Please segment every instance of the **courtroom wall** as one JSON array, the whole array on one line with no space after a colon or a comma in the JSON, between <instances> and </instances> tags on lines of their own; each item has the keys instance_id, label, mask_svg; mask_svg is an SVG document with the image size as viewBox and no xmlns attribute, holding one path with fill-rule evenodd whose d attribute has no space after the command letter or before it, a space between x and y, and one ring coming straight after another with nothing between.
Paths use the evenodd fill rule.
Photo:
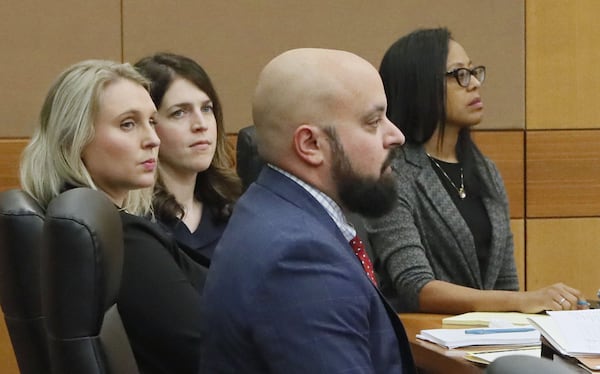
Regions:
<instances>
[{"instance_id":1,"label":"courtroom wall","mask_svg":"<svg viewBox=\"0 0 600 374\"><path fill-rule=\"evenodd\" d=\"M98 58L133 62L143 56L160 50L190 55L204 66L212 78L224 105L226 130L234 141L237 130L251 123L250 100L259 71L272 57L287 49L306 46L345 49L359 54L377 66L386 48L401 35L420 27L448 26L476 64L486 65L488 73L482 92L485 108L484 122L477 127L474 138L485 153L497 163L507 186L517 262L522 288L529 290L562 280L580 289L590 298L600 286L595 264L599 263L600 195L600 68L600 24L593 19L600 11L600 1L592 0L340 0L238 0L217 2L192 0L165 1L153 0L103 0L42 2L30 0L5 0L0 3L0 47L3 52L0 79L0 190L18 186L17 172L19 153L31 134L44 95L57 74L67 66L83 59ZM0 327L0 373L15 373L14 363Z\"/></svg>"},{"instance_id":2,"label":"courtroom wall","mask_svg":"<svg viewBox=\"0 0 600 374\"><path fill-rule=\"evenodd\" d=\"M51 83L63 68L82 59L99 58L134 62L142 56L158 51L169 51L189 55L201 63L211 75L224 104L227 131L234 132L251 122L250 99L260 69L273 57L286 49L311 46L344 49L357 53L377 65L387 47L401 35L418 27L448 26L467 50L474 61L488 66L489 80L486 89L486 121L482 126L486 128L524 128L524 5L522 0L379 0L370 2L362 0L239 0L227 1L91 0L87 1L63 0L44 2L33 0L5 0L0 3L0 46L3 52L0 97L0 137L16 137L29 136L43 97Z\"/></svg>"}]
</instances>

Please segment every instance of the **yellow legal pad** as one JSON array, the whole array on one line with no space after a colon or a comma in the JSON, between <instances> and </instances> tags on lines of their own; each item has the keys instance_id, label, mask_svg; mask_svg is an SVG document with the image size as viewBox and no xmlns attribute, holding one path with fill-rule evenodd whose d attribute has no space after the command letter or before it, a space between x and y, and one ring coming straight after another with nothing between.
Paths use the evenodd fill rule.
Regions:
<instances>
[{"instance_id":1,"label":"yellow legal pad","mask_svg":"<svg viewBox=\"0 0 600 374\"><path fill-rule=\"evenodd\" d=\"M530 322L527 318L539 315L535 314L532 314L513 312L471 312L445 318L442 321L444 325L480 326L490 326L490 322L497 321L501 321L506 323L510 323L514 325L530 325Z\"/></svg>"}]
</instances>

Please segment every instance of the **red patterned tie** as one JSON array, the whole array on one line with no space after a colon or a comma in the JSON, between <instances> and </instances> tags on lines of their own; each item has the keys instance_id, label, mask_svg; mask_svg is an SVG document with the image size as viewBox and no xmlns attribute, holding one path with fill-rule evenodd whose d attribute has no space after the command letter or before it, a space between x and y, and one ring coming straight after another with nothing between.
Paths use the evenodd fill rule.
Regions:
<instances>
[{"instance_id":1,"label":"red patterned tie","mask_svg":"<svg viewBox=\"0 0 600 374\"><path fill-rule=\"evenodd\" d=\"M366 252L364 244L357 234L351 241L350 239L350 244L355 254L358 258L362 264L364 270L371 281L377 288L377 282L374 273L372 264L370 259Z\"/></svg>"}]
</instances>

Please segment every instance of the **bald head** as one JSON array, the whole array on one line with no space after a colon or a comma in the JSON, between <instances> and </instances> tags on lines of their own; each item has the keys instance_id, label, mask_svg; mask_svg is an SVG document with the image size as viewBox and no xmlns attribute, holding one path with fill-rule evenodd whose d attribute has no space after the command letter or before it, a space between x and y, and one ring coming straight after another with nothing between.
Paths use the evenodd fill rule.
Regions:
<instances>
[{"instance_id":1,"label":"bald head","mask_svg":"<svg viewBox=\"0 0 600 374\"><path fill-rule=\"evenodd\" d=\"M260 74L253 101L253 121L256 126L260 153L265 160L277 164L278 159L288 156L295 129L302 124L311 124L324 127L334 125L337 113L343 111L355 93L361 90L361 77L368 76L372 79L379 80L379 76L375 68L367 61L352 53L336 50L306 48L291 50L283 53L269 62Z\"/></svg>"}]
</instances>

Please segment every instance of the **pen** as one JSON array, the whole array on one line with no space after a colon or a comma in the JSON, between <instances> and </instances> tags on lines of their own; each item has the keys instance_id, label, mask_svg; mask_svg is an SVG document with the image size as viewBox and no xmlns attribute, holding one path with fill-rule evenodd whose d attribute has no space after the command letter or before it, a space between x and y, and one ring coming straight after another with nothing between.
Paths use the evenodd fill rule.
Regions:
<instances>
[{"instance_id":1,"label":"pen","mask_svg":"<svg viewBox=\"0 0 600 374\"><path fill-rule=\"evenodd\" d=\"M533 331L537 330L533 327L516 327L514 328L497 328L469 329L465 330L465 334L489 334L505 333L526 332Z\"/></svg>"},{"instance_id":2,"label":"pen","mask_svg":"<svg viewBox=\"0 0 600 374\"><path fill-rule=\"evenodd\" d=\"M578 299L577 304L577 309L589 309L590 307L590 303L586 301L588 300L582 299Z\"/></svg>"}]
</instances>

